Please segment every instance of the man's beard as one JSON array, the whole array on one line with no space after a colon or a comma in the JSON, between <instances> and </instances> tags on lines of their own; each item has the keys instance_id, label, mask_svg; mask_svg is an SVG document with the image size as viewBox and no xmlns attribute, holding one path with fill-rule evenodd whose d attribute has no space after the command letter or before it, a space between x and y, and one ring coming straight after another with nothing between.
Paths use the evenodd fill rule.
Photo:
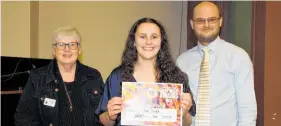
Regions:
<instances>
[{"instance_id":1,"label":"man's beard","mask_svg":"<svg viewBox=\"0 0 281 126\"><path fill-rule=\"evenodd\" d=\"M199 42L208 42L209 43L215 40L219 35L219 30L218 28L215 32L207 36L201 35L204 33L201 33L201 34L195 31L195 35L196 35ZM213 30L214 28L209 27L205 27L201 29L202 31L207 30Z\"/></svg>"}]
</instances>

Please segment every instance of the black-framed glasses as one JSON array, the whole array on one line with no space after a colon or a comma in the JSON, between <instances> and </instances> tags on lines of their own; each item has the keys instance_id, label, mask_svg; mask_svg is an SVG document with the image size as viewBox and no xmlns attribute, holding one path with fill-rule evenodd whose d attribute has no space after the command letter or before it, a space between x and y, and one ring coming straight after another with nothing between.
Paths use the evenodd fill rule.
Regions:
<instances>
[{"instance_id":1,"label":"black-framed glasses","mask_svg":"<svg viewBox=\"0 0 281 126\"><path fill-rule=\"evenodd\" d=\"M64 43L62 42L58 42L52 45L54 46L58 49L60 50L64 50L67 45L69 48L69 49L74 50L78 48L79 47L79 43L77 42Z\"/></svg>"},{"instance_id":2,"label":"black-framed glasses","mask_svg":"<svg viewBox=\"0 0 281 126\"><path fill-rule=\"evenodd\" d=\"M206 20L209 24L213 24L217 23L217 21L222 17L211 17L206 19L204 18L198 18L194 20L193 20L196 24L201 25L205 24Z\"/></svg>"}]
</instances>

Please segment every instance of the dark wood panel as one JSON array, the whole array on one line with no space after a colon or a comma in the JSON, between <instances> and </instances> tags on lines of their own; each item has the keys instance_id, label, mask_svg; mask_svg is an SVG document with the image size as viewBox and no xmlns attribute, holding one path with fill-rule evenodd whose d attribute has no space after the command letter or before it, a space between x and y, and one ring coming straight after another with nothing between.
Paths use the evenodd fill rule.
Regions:
<instances>
[{"instance_id":1,"label":"dark wood panel","mask_svg":"<svg viewBox=\"0 0 281 126\"><path fill-rule=\"evenodd\" d=\"M266 12L266 3L263 1L253 1L252 12L252 52L251 57L253 62L254 68L254 76L255 88L257 103L257 109L258 114L257 119L257 126L264 126L264 79L265 59L265 32Z\"/></svg>"}]
</instances>

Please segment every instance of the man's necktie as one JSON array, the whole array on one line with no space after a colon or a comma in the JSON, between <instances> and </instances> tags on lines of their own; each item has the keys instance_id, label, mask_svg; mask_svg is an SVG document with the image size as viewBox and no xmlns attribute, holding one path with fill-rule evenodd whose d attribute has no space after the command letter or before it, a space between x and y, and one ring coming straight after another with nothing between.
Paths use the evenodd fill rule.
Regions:
<instances>
[{"instance_id":1,"label":"man's necktie","mask_svg":"<svg viewBox=\"0 0 281 126\"><path fill-rule=\"evenodd\" d=\"M201 64L199 78L198 92L197 96L196 113L195 122L195 126L210 126L211 117L210 110L210 76L209 53L210 49L208 47L204 47L203 52L204 50L204 56Z\"/></svg>"}]
</instances>

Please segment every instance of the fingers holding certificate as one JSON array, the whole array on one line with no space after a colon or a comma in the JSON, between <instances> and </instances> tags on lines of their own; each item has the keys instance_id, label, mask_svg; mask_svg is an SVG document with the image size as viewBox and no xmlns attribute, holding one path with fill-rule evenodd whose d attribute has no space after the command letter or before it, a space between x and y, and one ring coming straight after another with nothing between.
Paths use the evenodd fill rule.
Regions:
<instances>
[{"instance_id":1,"label":"fingers holding certificate","mask_svg":"<svg viewBox=\"0 0 281 126\"><path fill-rule=\"evenodd\" d=\"M108 118L113 121L116 120L116 119L118 115L122 110L123 106L123 102L121 97L112 97L114 98L110 99L107 105L108 111Z\"/></svg>"},{"instance_id":2,"label":"fingers holding certificate","mask_svg":"<svg viewBox=\"0 0 281 126\"><path fill-rule=\"evenodd\" d=\"M183 93L181 99L181 107L183 111L183 116L187 116L186 115L192 106L193 105L192 101L192 97L191 97L190 93Z\"/></svg>"}]
</instances>

